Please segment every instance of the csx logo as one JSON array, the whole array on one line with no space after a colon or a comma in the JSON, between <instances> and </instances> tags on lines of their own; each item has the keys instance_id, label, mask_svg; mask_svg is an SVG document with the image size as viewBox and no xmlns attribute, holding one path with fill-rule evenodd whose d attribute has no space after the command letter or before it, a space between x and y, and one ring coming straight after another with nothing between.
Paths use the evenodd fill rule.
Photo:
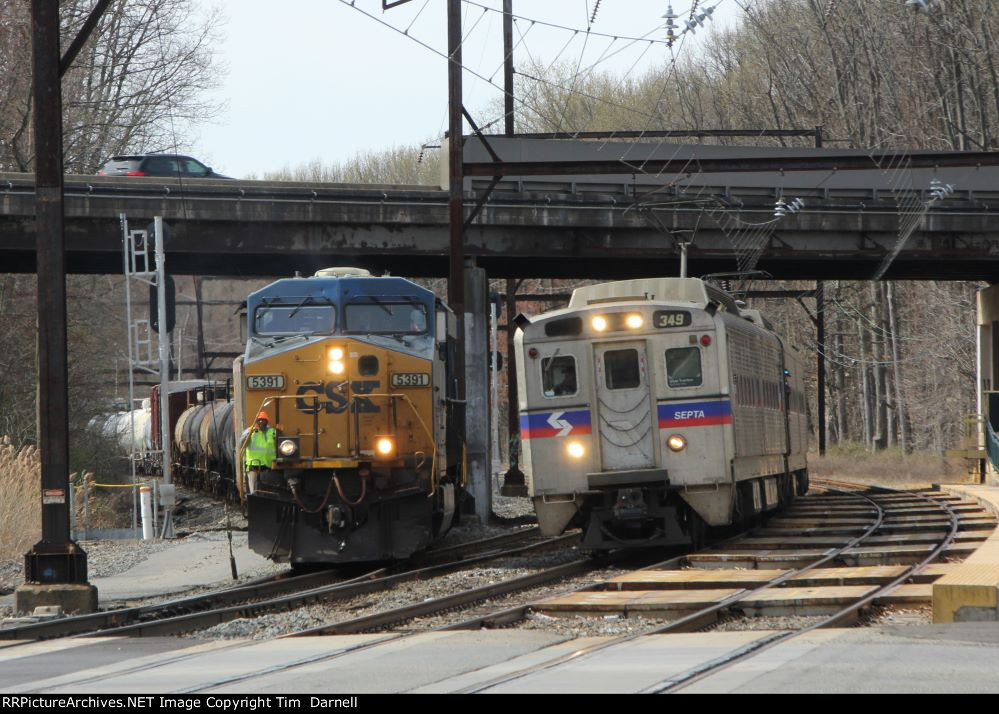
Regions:
<instances>
[{"instance_id":1,"label":"csx logo","mask_svg":"<svg viewBox=\"0 0 999 714\"><path fill-rule=\"evenodd\" d=\"M347 393L347 382L329 382L327 383L308 383L300 385L296 392L296 408L300 411L311 414L320 411L330 414L341 414L349 407ZM379 380L359 380L349 382L351 411L355 413L377 413L381 411L379 406L375 404L367 397L361 395L370 394L380 386ZM318 397L326 397L325 401Z\"/></svg>"}]
</instances>

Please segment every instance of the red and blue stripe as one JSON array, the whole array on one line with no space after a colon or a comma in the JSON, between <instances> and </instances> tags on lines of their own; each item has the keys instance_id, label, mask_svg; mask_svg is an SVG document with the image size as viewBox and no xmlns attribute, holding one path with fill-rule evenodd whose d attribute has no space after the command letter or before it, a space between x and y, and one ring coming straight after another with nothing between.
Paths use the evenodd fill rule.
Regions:
<instances>
[{"instance_id":1,"label":"red and blue stripe","mask_svg":"<svg viewBox=\"0 0 999 714\"><path fill-rule=\"evenodd\" d=\"M548 438L558 436L577 436L591 434L592 430L590 409L581 410L544 412L522 415L520 417L520 433L522 439L531 439ZM553 426L552 422L559 423L558 427Z\"/></svg>"},{"instance_id":2,"label":"red and blue stripe","mask_svg":"<svg viewBox=\"0 0 999 714\"><path fill-rule=\"evenodd\" d=\"M686 402L678 403L674 402L658 404L659 429L719 425L730 424L732 420L730 400L716 401Z\"/></svg>"}]
</instances>

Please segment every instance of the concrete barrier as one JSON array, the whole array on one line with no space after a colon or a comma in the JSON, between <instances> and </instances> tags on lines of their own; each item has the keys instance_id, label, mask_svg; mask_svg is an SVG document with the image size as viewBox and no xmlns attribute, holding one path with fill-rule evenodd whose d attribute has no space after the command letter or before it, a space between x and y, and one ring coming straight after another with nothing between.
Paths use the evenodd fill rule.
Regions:
<instances>
[{"instance_id":1,"label":"concrete barrier","mask_svg":"<svg viewBox=\"0 0 999 714\"><path fill-rule=\"evenodd\" d=\"M932 583L933 623L946 623L980 621L999 621L999 530L997 530L971 555L951 572ZM953 494L974 500L999 517L999 487L989 486L967 486L947 485L942 488Z\"/></svg>"}]
</instances>

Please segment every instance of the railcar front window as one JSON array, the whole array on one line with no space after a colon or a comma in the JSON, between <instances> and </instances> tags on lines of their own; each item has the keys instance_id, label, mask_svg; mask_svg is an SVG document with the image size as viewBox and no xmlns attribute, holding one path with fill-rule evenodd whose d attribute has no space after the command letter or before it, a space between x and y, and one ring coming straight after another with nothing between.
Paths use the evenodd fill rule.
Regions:
<instances>
[{"instance_id":1,"label":"railcar front window","mask_svg":"<svg viewBox=\"0 0 999 714\"><path fill-rule=\"evenodd\" d=\"M571 356L556 356L541 359L542 385L544 396L550 398L573 395L577 393L577 383L575 359Z\"/></svg>"},{"instance_id":2,"label":"railcar front window","mask_svg":"<svg viewBox=\"0 0 999 714\"><path fill-rule=\"evenodd\" d=\"M335 311L333 305L321 305L277 306L272 305L258 307L255 312L254 330L257 335L333 334L335 327Z\"/></svg>"},{"instance_id":3,"label":"railcar front window","mask_svg":"<svg viewBox=\"0 0 999 714\"><path fill-rule=\"evenodd\" d=\"M607 388L612 390L621 389L627 389L639 387L641 383L640 369L637 349L632 349L608 351L604 353L605 379Z\"/></svg>"},{"instance_id":4,"label":"railcar front window","mask_svg":"<svg viewBox=\"0 0 999 714\"><path fill-rule=\"evenodd\" d=\"M347 305L345 309L345 330L350 333L377 334L402 334L417 335L427 333L428 321L426 307L422 304L410 302L396 303L378 301L370 303L355 303Z\"/></svg>"},{"instance_id":5,"label":"railcar front window","mask_svg":"<svg viewBox=\"0 0 999 714\"><path fill-rule=\"evenodd\" d=\"M668 386L672 388L678 388L698 386L702 385L702 370L699 347L686 347L685 348L667 349L665 355Z\"/></svg>"}]
</instances>

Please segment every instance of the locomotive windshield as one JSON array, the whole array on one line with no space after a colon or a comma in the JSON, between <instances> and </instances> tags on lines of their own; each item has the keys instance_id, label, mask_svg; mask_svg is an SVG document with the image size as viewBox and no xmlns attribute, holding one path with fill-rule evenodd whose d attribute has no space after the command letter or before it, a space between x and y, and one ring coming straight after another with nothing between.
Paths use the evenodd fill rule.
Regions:
<instances>
[{"instance_id":1,"label":"locomotive windshield","mask_svg":"<svg viewBox=\"0 0 999 714\"><path fill-rule=\"evenodd\" d=\"M335 305L300 305L273 305L261 306L256 309L254 318L254 332L258 335L272 336L302 334L333 334L336 323Z\"/></svg>"},{"instance_id":2,"label":"locomotive windshield","mask_svg":"<svg viewBox=\"0 0 999 714\"><path fill-rule=\"evenodd\" d=\"M668 385L672 388L698 386L702 385L702 375L700 351L698 347L685 347L681 348L668 349L665 354L666 362Z\"/></svg>"},{"instance_id":3,"label":"locomotive windshield","mask_svg":"<svg viewBox=\"0 0 999 714\"><path fill-rule=\"evenodd\" d=\"M426 306L419 302L396 302L370 297L369 301L349 303L345 309L345 331L349 333L404 335L421 335L427 333L428 320Z\"/></svg>"}]
</instances>

